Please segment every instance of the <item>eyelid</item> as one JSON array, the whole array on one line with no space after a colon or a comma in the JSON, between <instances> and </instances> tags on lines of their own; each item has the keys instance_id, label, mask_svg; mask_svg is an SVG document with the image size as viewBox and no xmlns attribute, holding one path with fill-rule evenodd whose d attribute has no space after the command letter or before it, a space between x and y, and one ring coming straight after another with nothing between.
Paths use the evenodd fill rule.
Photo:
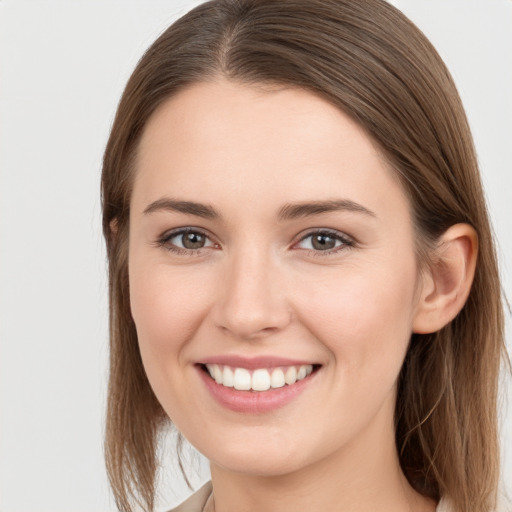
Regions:
<instances>
[{"instance_id":1,"label":"eyelid","mask_svg":"<svg viewBox=\"0 0 512 512\"><path fill-rule=\"evenodd\" d=\"M201 228L193 226L184 226L182 227L176 228L166 231L160 235L154 243L157 247L161 247L171 252L179 254L197 255L203 252L202 251L219 245L211 235L205 230ZM180 235L188 234L186 233L197 233L203 236L211 242L211 245L195 249L189 249L177 246L169 242L171 239Z\"/></svg>"},{"instance_id":2,"label":"eyelid","mask_svg":"<svg viewBox=\"0 0 512 512\"><path fill-rule=\"evenodd\" d=\"M315 256L330 255L349 249L356 246L357 242L353 237L343 232L330 228L312 228L298 235L296 240L291 247L297 250L307 251ZM297 248L297 245L313 235L326 235L335 239L341 242L339 246L326 250L305 249Z\"/></svg>"},{"instance_id":3,"label":"eyelid","mask_svg":"<svg viewBox=\"0 0 512 512\"><path fill-rule=\"evenodd\" d=\"M220 245L210 233L205 229L193 226L184 226L166 231L160 235L154 243L158 247L162 247L168 251L180 254L198 255L206 249L215 248L220 248ZM330 228L311 228L297 236L291 247L292 249L304 251L308 252L315 256L331 255L343 250L349 249L355 246L357 242L353 237L343 232ZM313 235L325 235L333 238L342 243L334 248L323 250L307 249L296 247L302 242ZM170 243L171 239L180 235L189 233L198 233L205 237L212 244L195 249L189 249Z\"/></svg>"}]
</instances>

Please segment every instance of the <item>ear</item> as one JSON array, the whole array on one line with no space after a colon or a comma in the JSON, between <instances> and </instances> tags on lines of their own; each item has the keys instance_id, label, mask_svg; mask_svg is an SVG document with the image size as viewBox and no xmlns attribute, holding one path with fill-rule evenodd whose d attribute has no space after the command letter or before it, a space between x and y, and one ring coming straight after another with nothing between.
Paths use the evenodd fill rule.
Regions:
<instances>
[{"instance_id":1,"label":"ear","mask_svg":"<svg viewBox=\"0 0 512 512\"><path fill-rule=\"evenodd\" d=\"M117 235L118 229L118 220L119 219L115 218L114 219L110 221L109 225L111 233L111 235L115 237Z\"/></svg>"},{"instance_id":2,"label":"ear","mask_svg":"<svg viewBox=\"0 0 512 512\"><path fill-rule=\"evenodd\" d=\"M474 229L469 224L457 224L452 226L442 235L433 255L431 264L421 277L419 297L415 312L413 323L413 332L423 334L436 332L453 320L463 307L469 295L474 276L478 251L478 238Z\"/></svg>"}]
</instances>

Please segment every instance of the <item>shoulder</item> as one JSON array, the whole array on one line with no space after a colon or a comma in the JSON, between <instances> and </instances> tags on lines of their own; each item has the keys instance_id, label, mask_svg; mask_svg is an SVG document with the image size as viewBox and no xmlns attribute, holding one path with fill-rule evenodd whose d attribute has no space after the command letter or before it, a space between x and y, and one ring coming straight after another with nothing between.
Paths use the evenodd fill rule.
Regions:
<instances>
[{"instance_id":1,"label":"shoulder","mask_svg":"<svg viewBox=\"0 0 512 512\"><path fill-rule=\"evenodd\" d=\"M208 482L193 494L186 500L178 506L168 512L200 512L202 511L207 500L211 494L212 490L212 486L211 482Z\"/></svg>"}]
</instances>

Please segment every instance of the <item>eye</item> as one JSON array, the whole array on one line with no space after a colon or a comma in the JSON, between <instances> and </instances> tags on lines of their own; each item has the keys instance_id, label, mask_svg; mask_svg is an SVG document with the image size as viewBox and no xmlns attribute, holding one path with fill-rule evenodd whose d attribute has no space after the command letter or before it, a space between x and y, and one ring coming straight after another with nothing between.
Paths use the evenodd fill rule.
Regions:
<instances>
[{"instance_id":1,"label":"eye","mask_svg":"<svg viewBox=\"0 0 512 512\"><path fill-rule=\"evenodd\" d=\"M331 231L319 230L320 231L311 232L302 238L296 245L297 248L317 252L336 252L342 248L354 246L354 242L347 236L335 231Z\"/></svg>"},{"instance_id":2,"label":"eye","mask_svg":"<svg viewBox=\"0 0 512 512\"><path fill-rule=\"evenodd\" d=\"M205 233L195 228L183 228L163 235L157 244L164 247L170 251L180 253L184 253L199 252L202 248L213 247L216 245Z\"/></svg>"}]
</instances>

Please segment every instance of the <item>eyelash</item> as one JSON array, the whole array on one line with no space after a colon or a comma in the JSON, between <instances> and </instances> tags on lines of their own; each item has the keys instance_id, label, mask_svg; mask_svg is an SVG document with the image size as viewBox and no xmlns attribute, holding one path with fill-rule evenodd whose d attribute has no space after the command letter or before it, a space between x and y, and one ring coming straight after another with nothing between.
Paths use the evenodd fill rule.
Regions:
<instances>
[{"instance_id":1,"label":"eyelash","mask_svg":"<svg viewBox=\"0 0 512 512\"><path fill-rule=\"evenodd\" d=\"M338 241L342 243L338 246L327 250L303 249L315 257L326 257L337 254L342 251L355 247L356 241L347 235L335 230L325 229L312 230L301 236L298 241L292 245L295 246L311 237L318 236L324 236L332 239L338 242Z\"/></svg>"},{"instance_id":2,"label":"eyelash","mask_svg":"<svg viewBox=\"0 0 512 512\"><path fill-rule=\"evenodd\" d=\"M157 240L155 246L163 248L170 252L181 255L200 255L205 247L194 249L190 249L179 247L169 241L174 238L188 234L197 234L203 236L208 240L212 241L212 246L216 245L208 234L199 228L191 227L185 227L187 228L182 228L169 232L165 233Z\"/></svg>"},{"instance_id":3,"label":"eyelash","mask_svg":"<svg viewBox=\"0 0 512 512\"><path fill-rule=\"evenodd\" d=\"M208 234L199 228L191 227L178 229L164 234L156 241L155 246L163 248L170 252L180 255L201 255L204 249L218 245L211 238ZM326 229L316 229L308 232L300 237L297 241L293 243L293 248L313 236L324 236L335 240L342 243L338 246L328 250L302 249L296 249L306 251L315 257L329 256L336 254L341 251L349 249L355 246L356 242L350 237L338 231ZM170 242L172 239L187 234L197 234L203 236L212 243L208 246L195 249L190 249L179 247Z\"/></svg>"}]
</instances>

